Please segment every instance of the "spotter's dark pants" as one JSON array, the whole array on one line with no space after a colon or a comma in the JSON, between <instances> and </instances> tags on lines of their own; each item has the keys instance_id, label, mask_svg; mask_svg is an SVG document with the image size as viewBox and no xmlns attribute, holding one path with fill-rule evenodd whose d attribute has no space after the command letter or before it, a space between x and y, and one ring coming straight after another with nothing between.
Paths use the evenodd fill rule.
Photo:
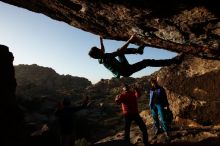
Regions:
<instances>
[{"instance_id":1,"label":"spotter's dark pants","mask_svg":"<svg viewBox=\"0 0 220 146\"><path fill-rule=\"evenodd\" d=\"M130 142L130 132L131 122L133 121L137 122L136 123L139 127L142 132L143 136L143 143L146 145L144 146L148 145L148 137L147 128L145 124L139 114L135 114L133 115L125 115L125 140L129 142Z\"/></svg>"}]
</instances>

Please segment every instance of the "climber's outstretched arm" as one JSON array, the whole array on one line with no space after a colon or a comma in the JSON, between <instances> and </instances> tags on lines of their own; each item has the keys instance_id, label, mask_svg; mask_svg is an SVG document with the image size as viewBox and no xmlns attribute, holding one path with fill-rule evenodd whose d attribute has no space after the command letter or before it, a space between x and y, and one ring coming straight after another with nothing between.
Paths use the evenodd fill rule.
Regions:
<instances>
[{"instance_id":1,"label":"climber's outstretched arm","mask_svg":"<svg viewBox=\"0 0 220 146\"><path fill-rule=\"evenodd\" d=\"M134 38L135 36L135 34L131 36L128 40L122 47L118 49L118 51L120 54L124 54L125 52L125 51L130 43Z\"/></svg>"},{"instance_id":2,"label":"climber's outstretched arm","mask_svg":"<svg viewBox=\"0 0 220 146\"><path fill-rule=\"evenodd\" d=\"M105 52L105 48L103 43L103 39L101 35L100 38L101 51L104 53Z\"/></svg>"}]
</instances>

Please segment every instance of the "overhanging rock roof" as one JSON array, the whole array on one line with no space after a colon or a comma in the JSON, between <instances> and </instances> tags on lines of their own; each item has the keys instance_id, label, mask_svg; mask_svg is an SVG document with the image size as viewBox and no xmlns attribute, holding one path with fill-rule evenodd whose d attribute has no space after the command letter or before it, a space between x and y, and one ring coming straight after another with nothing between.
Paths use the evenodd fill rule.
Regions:
<instances>
[{"instance_id":1,"label":"overhanging rock roof","mask_svg":"<svg viewBox=\"0 0 220 146\"><path fill-rule=\"evenodd\" d=\"M133 43L140 44L144 43L148 46L165 49L170 51L179 52L183 52L204 58L220 60L220 14L218 0L146 0L70 0L0 0L1 1L17 6L25 8L35 12L42 13L54 19L65 22L73 26L86 31L103 36L104 38L118 40L127 40L133 33L137 33L138 39Z\"/></svg>"}]
</instances>

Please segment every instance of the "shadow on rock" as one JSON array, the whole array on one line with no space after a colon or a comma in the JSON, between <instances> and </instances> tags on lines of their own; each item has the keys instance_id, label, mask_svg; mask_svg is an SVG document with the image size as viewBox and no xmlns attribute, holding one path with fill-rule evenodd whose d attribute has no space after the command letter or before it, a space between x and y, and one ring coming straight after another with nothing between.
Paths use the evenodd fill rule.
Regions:
<instances>
[{"instance_id":1,"label":"shadow on rock","mask_svg":"<svg viewBox=\"0 0 220 146\"><path fill-rule=\"evenodd\" d=\"M190 142L182 142L168 143L154 144L150 144L150 146L219 146L220 144L220 137L217 137L213 138L208 138L199 142L194 142L196 143ZM90 146L136 146L135 144L131 144L124 142L126 141L120 140L112 140L114 141L110 141L96 144Z\"/></svg>"},{"instance_id":2,"label":"shadow on rock","mask_svg":"<svg viewBox=\"0 0 220 146\"><path fill-rule=\"evenodd\" d=\"M214 137L216 138L212 137L214 138L208 138L199 142L194 142L196 143L190 142L177 142L173 143L161 144L151 144L151 146L219 146L220 144L220 137Z\"/></svg>"},{"instance_id":3,"label":"shadow on rock","mask_svg":"<svg viewBox=\"0 0 220 146\"><path fill-rule=\"evenodd\" d=\"M110 141L96 144L90 146L136 146L136 145L129 143L126 142L122 140L112 140L114 141Z\"/></svg>"}]
</instances>

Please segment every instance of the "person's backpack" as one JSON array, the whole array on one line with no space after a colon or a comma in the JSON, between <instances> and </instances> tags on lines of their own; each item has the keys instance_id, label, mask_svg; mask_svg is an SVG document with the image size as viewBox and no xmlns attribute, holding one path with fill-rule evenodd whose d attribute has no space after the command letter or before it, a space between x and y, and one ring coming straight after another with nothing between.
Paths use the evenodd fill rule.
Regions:
<instances>
[{"instance_id":1,"label":"person's backpack","mask_svg":"<svg viewBox=\"0 0 220 146\"><path fill-rule=\"evenodd\" d=\"M165 117L166 121L168 124L169 126L171 124L174 117L173 118L173 114L171 110L170 109L166 109L165 112Z\"/></svg>"}]
</instances>

